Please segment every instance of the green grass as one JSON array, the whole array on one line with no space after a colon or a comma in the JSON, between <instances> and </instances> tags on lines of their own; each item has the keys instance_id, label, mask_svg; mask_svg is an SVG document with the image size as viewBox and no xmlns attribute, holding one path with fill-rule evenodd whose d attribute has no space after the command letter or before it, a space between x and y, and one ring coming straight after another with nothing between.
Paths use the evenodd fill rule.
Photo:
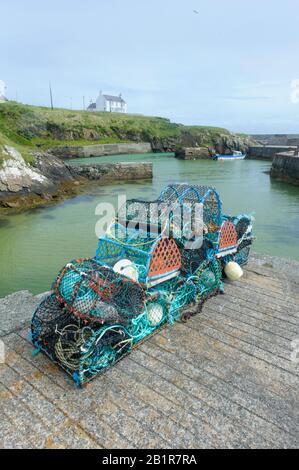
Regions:
<instances>
[{"instance_id":1,"label":"green grass","mask_svg":"<svg viewBox=\"0 0 299 470\"><path fill-rule=\"evenodd\" d=\"M30 151L58 146L81 145L86 145L94 143L115 143L148 142L154 139L165 139L169 138L178 140L185 139L192 141L196 140L199 145L212 145L220 135L230 135L229 131L221 128L205 126L185 126L181 124L172 123L169 119L159 117L128 114L104 113L95 113L84 111L77 111L62 109L54 109L25 105L14 102L0 103L0 144L12 145L22 152L29 163L32 159Z\"/></svg>"}]
</instances>

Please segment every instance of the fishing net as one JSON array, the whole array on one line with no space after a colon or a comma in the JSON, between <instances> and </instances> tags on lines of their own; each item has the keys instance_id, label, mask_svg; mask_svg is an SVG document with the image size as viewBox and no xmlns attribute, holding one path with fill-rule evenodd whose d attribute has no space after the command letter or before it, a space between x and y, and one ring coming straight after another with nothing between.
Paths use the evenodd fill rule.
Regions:
<instances>
[{"instance_id":1,"label":"fishing net","mask_svg":"<svg viewBox=\"0 0 299 470\"><path fill-rule=\"evenodd\" d=\"M145 201L134 199L128 200L120 209L117 216L117 221L124 226L132 230L142 230L148 233L157 233L161 234L165 225L168 221L166 219L167 205L163 204L161 205L159 200L153 201Z\"/></svg>"},{"instance_id":2,"label":"fishing net","mask_svg":"<svg viewBox=\"0 0 299 470\"><path fill-rule=\"evenodd\" d=\"M33 344L37 347L45 350L53 357L55 356L54 352L55 342L56 342L55 335L56 330L61 328L68 324L78 325L78 320L59 302L54 294L51 294L43 300L34 313L31 324L31 336Z\"/></svg>"},{"instance_id":3,"label":"fishing net","mask_svg":"<svg viewBox=\"0 0 299 470\"><path fill-rule=\"evenodd\" d=\"M132 344L132 340L130 336L122 325L106 326L99 327L98 323L92 322L87 323L72 315L57 299L55 294L51 294L39 305L34 314L31 324L31 335L32 341L37 350L41 350L73 376L76 381L81 384L93 376L113 363L130 350Z\"/></svg>"},{"instance_id":4,"label":"fishing net","mask_svg":"<svg viewBox=\"0 0 299 470\"><path fill-rule=\"evenodd\" d=\"M238 250L234 257L234 261L240 265L240 266L245 265L248 261L249 256L250 252L250 244L248 245L243 247Z\"/></svg>"},{"instance_id":5,"label":"fishing net","mask_svg":"<svg viewBox=\"0 0 299 470\"><path fill-rule=\"evenodd\" d=\"M168 315L169 307L166 300L162 297L160 298L151 298L146 302L144 312L138 317L132 320L131 325L129 331L132 336L134 344L139 342L167 323L168 319Z\"/></svg>"},{"instance_id":6,"label":"fishing net","mask_svg":"<svg viewBox=\"0 0 299 470\"><path fill-rule=\"evenodd\" d=\"M143 309L145 297L144 291L139 284L117 273L112 270L100 265L92 259L84 259L82 260L77 260L67 264L60 272L54 284L54 289L58 300L65 305L72 314L85 320L89 319L104 324L115 322L124 323L138 315Z\"/></svg>"},{"instance_id":7,"label":"fishing net","mask_svg":"<svg viewBox=\"0 0 299 470\"><path fill-rule=\"evenodd\" d=\"M207 254L208 246L207 242L204 242L200 248L192 250L185 249L181 249L181 258L182 262L181 271L186 275L192 275L203 261L207 258Z\"/></svg>"},{"instance_id":8,"label":"fishing net","mask_svg":"<svg viewBox=\"0 0 299 470\"><path fill-rule=\"evenodd\" d=\"M209 231L217 231L221 223L221 201L217 192L214 188L205 186L182 184L175 184L167 187L160 193L159 199L169 203L175 201L188 207L192 206L196 203L203 204L203 221Z\"/></svg>"},{"instance_id":9,"label":"fishing net","mask_svg":"<svg viewBox=\"0 0 299 470\"><path fill-rule=\"evenodd\" d=\"M216 289L220 288L221 284L222 272L221 263L215 259L210 260L205 260L198 268L190 279L196 286L198 290L198 298L203 297L207 295Z\"/></svg>"},{"instance_id":10,"label":"fishing net","mask_svg":"<svg viewBox=\"0 0 299 470\"><path fill-rule=\"evenodd\" d=\"M123 326L119 325L105 326L95 331L88 327L78 330L70 328L65 328L60 334L56 347L56 353L62 366L72 373L73 379L80 385L89 380L99 373L103 371L108 367L112 365L131 350L132 344L132 340Z\"/></svg>"},{"instance_id":11,"label":"fishing net","mask_svg":"<svg viewBox=\"0 0 299 470\"><path fill-rule=\"evenodd\" d=\"M67 264L59 273L53 285L54 292L41 303L34 313L31 326L32 341L37 350L41 350L68 372L80 386L118 361L148 337L163 327L180 319L184 321L200 311L205 301L222 290L222 269L228 261L236 261L240 266L247 262L252 241L252 217L244 215L233 217L222 214L221 200L215 189L205 186L181 184L174 184L164 189L157 201L147 202L134 199L126 202L104 236L100 238L95 258L77 259ZM202 206L202 231L194 231L194 219L198 218L197 202ZM185 211L190 219L185 218Z\"/></svg>"}]
</instances>

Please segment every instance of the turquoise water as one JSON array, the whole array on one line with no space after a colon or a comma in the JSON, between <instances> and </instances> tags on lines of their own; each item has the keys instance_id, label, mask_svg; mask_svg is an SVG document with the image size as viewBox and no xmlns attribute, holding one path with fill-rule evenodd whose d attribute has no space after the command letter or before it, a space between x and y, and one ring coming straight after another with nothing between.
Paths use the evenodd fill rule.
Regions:
<instances>
[{"instance_id":1,"label":"turquoise water","mask_svg":"<svg viewBox=\"0 0 299 470\"><path fill-rule=\"evenodd\" d=\"M100 216L94 215L97 203L105 201L116 203L118 193L126 193L128 198L136 197L150 200L156 198L163 186L170 182L178 181L215 186L220 192L225 212L232 214L243 212L255 213L255 231L257 238L254 247L255 251L299 260L298 242L299 238L299 188L283 183L273 182L265 172L270 170L270 162L250 160L224 162L206 161L184 161L173 158L170 154L149 154L145 155L128 155L75 160L75 164L103 162L128 161L153 161L154 181L142 181L131 183L113 184L102 186L93 185L88 192L56 205L16 215L0 218L0 297L18 290L27 289L35 293L48 290L59 269L67 262L74 258L94 255L97 243L95 232L95 225Z\"/></svg>"}]
</instances>

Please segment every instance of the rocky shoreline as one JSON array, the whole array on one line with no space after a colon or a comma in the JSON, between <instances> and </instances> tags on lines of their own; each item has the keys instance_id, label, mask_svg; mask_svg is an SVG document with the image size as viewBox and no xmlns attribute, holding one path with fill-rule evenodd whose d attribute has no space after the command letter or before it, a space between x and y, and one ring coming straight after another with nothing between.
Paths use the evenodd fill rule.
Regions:
<instances>
[{"instance_id":1,"label":"rocky shoreline","mask_svg":"<svg viewBox=\"0 0 299 470\"><path fill-rule=\"evenodd\" d=\"M89 165L73 166L68 165L62 160L49 153L33 153L34 161L31 165L27 164L19 151L12 147L4 146L3 151L5 159L0 170L0 212L5 213L24 210L52 203L77 194L89 185L91 181L96 181L98 185L116 180L127 181L145 179L151 179L153 175L152 163L109 163Z\"/></svg>"}]
</instances>

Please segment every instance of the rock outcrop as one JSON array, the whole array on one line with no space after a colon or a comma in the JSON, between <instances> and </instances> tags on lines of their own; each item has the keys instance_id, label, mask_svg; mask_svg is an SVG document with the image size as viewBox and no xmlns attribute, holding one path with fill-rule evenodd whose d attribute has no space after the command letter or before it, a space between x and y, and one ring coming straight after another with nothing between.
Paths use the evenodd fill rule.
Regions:
<instances>
[{"instance_id":1,"label":"rock outcrop","mask_svg":"<svg viewBox=\"0 0 299 470\"><path fill-rule=\"evenodd\" d=\"M68 165L62 160L50 154L44 153L33 153L34 162L29 165L18 151L12 147L5 146L2 151L4 158L0 171L0 208L9 209L26 209L51 202L52 201L77 194L81 187L88 184L90 180L98 180L100 184L115 180L119 180L123 181L152 178L153 174L152 167L152 163L109 163L89 165L73 166Z\"/></svg>"},{"instance_id":2,"label":"rock outcrop","mask_svg":"<svg viewBox=\"0 0 299 470\"><path fill-rule=\"evenodd\" d=\"M230 154L235 150L242 151L242 153L247 153L249 147L255 144L255 141L249 137L230 134L211 135L208 132L206 136L204 133L198 134L186 131L176 138L154 138L150 140L151 145L154 152L176 152L178 156L187 149L201 148L207 155L207 152L213 153Z\"/></svg>"},{"instance_id":3,"label":"rock outcrop","mask_svg":"<svg viewBox=\"0 0 299 470\"><path fill-rule=\"evenodd\" d=\"M214 147L216 153L230 155L235 150L240 151L243 153L247 153L249 148L255 142L251 138L243 136L229 135L222 135L217 138L216 139Z\"/></svg>"},{"instance_id":4,"label":"rock outcrop","mask_svg":"<svg viewBox=\"0 0 299 470\"><path fill-rule=\"evenodd\" d=\"M11 195L34 193L40 195L46 192L55 192L59 184L65 180L72 180L73 176L69 168L59 159L50 155L37 153L33 154L34 158L34 162L30 165L26 163L20 152L18 152L14 147L4 146L2 152L4 156L4 160L0 170L0 197Z\"/></svg>"},{"instance_id":5,"label":"rock outcrop","mask_svg":"<svg viewBox=\"0 0 299 470\"><path fill-rule=\"evenodd\" d=\"M34 168L27 164L20 153L12 147L4 146L2 152L4 159L2 166L0 169L0 193L15 193L33 191L37 190L41 192L41 188L47 186L51 183L46 176L41 173L38 169Z\"/></svg>"}]
</instances>

